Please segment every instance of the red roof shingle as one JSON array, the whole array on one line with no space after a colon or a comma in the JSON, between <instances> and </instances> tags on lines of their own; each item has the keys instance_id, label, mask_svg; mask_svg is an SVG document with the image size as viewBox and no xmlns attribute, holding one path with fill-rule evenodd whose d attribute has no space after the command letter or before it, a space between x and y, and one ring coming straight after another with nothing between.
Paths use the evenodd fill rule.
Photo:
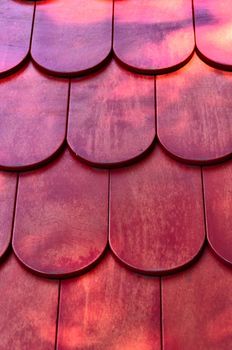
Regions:
<instances>
[{"instance_id":1,"label":"red roof shingle","mask_svg":"<svg viewBox=\"0 0 232 350\"><path fill-rule=\"evenodd\" d=\"M232 84L232 16L230 12L232 1L200 0L147 1L131 0L47 0L40 1L2 0L0 4L0 182L0 350L91 350L230 350L232 343L231 273L232 255L232 194L231 166L232 144L231 100Z\"/></svg>"}]
</instances>

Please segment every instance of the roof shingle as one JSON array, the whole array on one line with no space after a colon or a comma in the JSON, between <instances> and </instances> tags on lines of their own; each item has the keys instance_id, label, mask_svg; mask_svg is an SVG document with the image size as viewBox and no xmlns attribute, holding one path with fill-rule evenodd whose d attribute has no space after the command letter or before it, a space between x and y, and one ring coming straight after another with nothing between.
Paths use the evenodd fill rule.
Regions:
<instances>
[{"instance_id":1,"label":"roof shingle","mask_svg":"<svg viewBox=\"0 0 232 350\"><path fill-rule=\"evenodd\" d=\"M175 350L190 349L230 350L232 344L231 275L232 253L231 243L232 199L231 161L232 147L231 101L232 81L231 45L232 29L231 0L222 2L193 0L153 1L123 0L58 0L36 1L2 0L0 6L0 223L0 350L50 349L69 350Z\"/></svg>"}]
</instances>

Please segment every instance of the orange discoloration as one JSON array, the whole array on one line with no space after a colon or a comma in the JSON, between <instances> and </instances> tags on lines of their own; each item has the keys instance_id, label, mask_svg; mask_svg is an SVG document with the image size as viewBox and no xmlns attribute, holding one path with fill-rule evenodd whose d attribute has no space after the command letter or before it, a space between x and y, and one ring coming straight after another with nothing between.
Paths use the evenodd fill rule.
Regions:
<instances>
[{"instance_id":1,"label":"orange discoloration","mask_svg":"<svg viewBox=\"0 0 232 350\"><path fill-rule=\"evenodd\" d=\"M137 270L155 274L175 270L188 263L195 258L201 248L204 241L204 224L201 181L200 169L182 165L171 159L157 148L150 156L138 164L129 168L113 171L111 181L110 244L115 254L124 262Z\"/></svg>"},{"instance_id":2,"label":"orange discoloration","mask_svg":"<svg viewBox=\"0 0 232 350\"><path fill-rule=\"evenodd\" d=\"M81 164L67 151L55 162L45 168L29 173L20 176L13 243L14 249L17 255L24 264L42 274L53 276L70 275L86 268L97 260L104 251L107 241L108 177L107 171L101 171L95 170Z\"/></svg>"},{"instance_id":3,"label":"orange discoloration","mask_svg":"<svg viewBox=\"0 0 232 350\"><path fill-rule=\"evenodd\" d=\"M123 268L115 262L113 258L108 254L106 258L102 261L100 265L88 274L76 279L62 282L60 312L58 336L58 350L83 350L87 349L102 350L112 349L113 350L141 349L146 350L160 350L160 304L159 279L151 278L147 278L135 274Z\"/></svg>"},{"instance_id":4,"label":"orange discoloration","mask_svg":"<svg viewBox=\"0 0 232 350\"><path fill-rule=\"evenodd\" d=\"M135 75L122 69L113 61L105 70L87 79L82 79L72 83L68 135L68 142L77 155L90 162L96 164L104 164L108 165L117 164L129 161L139 156L147 150L153 142L155 137L154 84L154 78Z\"/></svg>"}]
</instances>

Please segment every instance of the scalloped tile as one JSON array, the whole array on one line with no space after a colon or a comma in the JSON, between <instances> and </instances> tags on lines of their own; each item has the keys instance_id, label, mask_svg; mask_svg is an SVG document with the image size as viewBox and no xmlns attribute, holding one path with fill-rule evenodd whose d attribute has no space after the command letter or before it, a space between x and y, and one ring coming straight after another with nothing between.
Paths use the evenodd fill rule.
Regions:
<instances>
[{"instance_id":1,"label":"scalloped tile","mask_svg":"<svg viewBox=\"0 0 232 350\"><path fill-rule=\"evenodd\" d=\"M1 140L0 149L0 167L14 170L30 168L46 161L54 155L60 148L65 140L66 126L66 120L68 96L68 82L64 80L60 81L43 75L35 69L31 63L15 74L6 78L0 79L0 136Z\"/></svg>"},{"instance_id":2,"label":"scalloped tile","mask_svg":"<svg viewBox=\"0 0 232 350\"><path fill-rule=\"evenodd\" d=\"M29 51L32 26L33 15L34 9L34 2L27 2L8 0L1 0L0 5L0 75L8 73L14 70L24 62L28 55Z\"/></svg>"},{"instance_id":3,"label":"scalloped tile","mask_svg":"<svg viewBox=\"0 0 232 350\"><path fill-rule=\"evenodd\" d=\"M201 164L218 162L232 155L232 121L231 117L232 105L232 77L231 73L217 70L208 66L204 63L195 55L191 61L184 67L180 70L174 73L157 77L157 131L159 140L166 150L176 158L192 163L197 163Z\"/></svg>"},{"instance_id":4,"label":"scalloped tile","mask_svg":"<svg viewBox=\"0 0 232 350\"><path fill-rule=\"evenodd\" d=\"M11 239L12 227L14 210L16 186L17 180L17 175L15 174L0 172L0 228L1 226L0 233L0 259L3 257L9 247Z\"/></svg>"},{"instance_id":5,"label":"scalloped tile","mask_svg":"<svg viewBox=\"0 0 232 350\"><path fill-rule=\"evenodd\" d=\"M92 164L103 166L109 166L122 165L140 157L149 149L153 142L156 134L155 125L155 103L154 78L135 74L125 71L113 61L105 69L97 74L78 80L72 82L70 102L68 134L68 142L73 151L81 158Z\"/></svg>"},{"instance_id":6,"label":"scalloped tile","mask_svg":"<svg viewBox=\"0 0 232 350\"><path fill-rule=\"evenodd\" d=\"M113 2L112 0L105 1L93 0L80 0L76 1L70 0L57 0L55 1L37 3L32 44L32 56L35 62L43 69L51 73L58 75L78 75L91 70L104 63L111 51Z\"/></svg>"},{"instance_id":7,"label":"scalloped tile","mask_svg":"<svg viewBox=\"0 0 232 350\"><path fill-rule=\"evenodd\" d=\"M67 149L56 161L39 170L20 175L13 240L13 247L17 256L24 265L37 273L51 277L66 277L87 269L98 260L105 250L107 242L108 208L108 171L101 171L90 168L82 164L71 155Z\"/></svg>"},{"instance_id":8,"label":"scalloped tile","mask_svg":"<svg viewBox=\"0 0 232 350\"><path fill-rule=\"evenodd\" d=\"M124 1L116 0L114 14L115 18L114 22L114 52L119 60L128 67L139 72L156 73L173 70L182 65L190 58L194 48L194 33L193 28L192 5L191 0L160 0L156 1L150 0L146 1L136 0L126 0Z\"/></svg>"},{"instance_id":9,"label":"scalloped tile","mask_svg":"<svg viewBox=\"0 0 232 350\"><path fill-rule=\"evenodd\" d=\"M200 252L205 239L203 202L201 176L200 168L183 165L169 158L158 146L152 154L138 164L127 168L112 171L111 178L110 237L110 245L115 255L128 266L137 271L152 274L162 274L180 269L194 260Z\"/></svg>"},{"instance_id":10,"label":"scalloped tile","mask_svg":"<svg viewBox=\"0 0 232 350\"><path fill-rule=\"evenodd\" d=\"M231 233L232 221L232 162L230 161L214 167L207 167L203 168L205 198L205 200L208 240L213 249L223 260L232 264L232 237Z\"/></svg>"},{"instance_id":11,"label":"scalloped tile","mask_svg":"<svg viewBox=\"0 0 232 350\"><path fill-rule=\"evenodd\" d=\"M223 69L228 69L232 70L232 16L231 12L232 2L231 0L224 0L219 2L216 0L194 0L195 23L196 31L196 41L197 49L204 60L213 65L221 67Z\"/></svg>"}]
</instances>

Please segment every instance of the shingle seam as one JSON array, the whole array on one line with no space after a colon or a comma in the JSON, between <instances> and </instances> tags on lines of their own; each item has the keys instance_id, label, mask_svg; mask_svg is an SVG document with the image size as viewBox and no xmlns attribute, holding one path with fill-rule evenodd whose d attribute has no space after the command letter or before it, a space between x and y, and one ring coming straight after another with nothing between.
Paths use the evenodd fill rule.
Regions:
<instances>
[{"instance_id":1,"label":"shingle seam","mask_svg":"<svg viewBox=\"0 0 232 350\"><path fill-rule=\"evenodd\" d=\"M196 23L195 7L194 0L192 0L192 7L193 17L194 31L195 47L195 51L197 55L204 63L213 68L224 71L232 72L232 65L229 65L225 63L224 64L220 63L208 58L198 49L197 44L197 38Z\"/></svg>"},{"instance_id":2,"label":"shingle seam","mask_svg":"<svg viewBox=\"0 0 232 350\"><path fill-rule=\"evenodd\" d=\"M65 137L65 142L67 145L67 136L68 132L69 116L70 107L71 91L71 79L69 79L68 84L68 90L67 105L66 118L66 122Z\"/></svg>"},{"instance_id":3,"label":"shingle seam","mask_svg":"<svg viewBox=\"0 0 232 350\"><path fill-rule=\"evenodd\" d=\"M30 39L29 50L29 54L31 58L31 49L33 36L34 28L35 17L36 7L36 2L34 2L34 6L32 19L31 34Z\"/></svg>"},{"instance_id":4,"label":"shingle seam","mask_svg":"<svg viewBox=\"0 0 232 350\"><path fill-rule=\"evenodd\" d=\"M111 46L111 52L113 52L114 35L114 31L115 15L115 0L113 0L112 9L112 31Z\"/></svg>"},{"instance_id":5,"label":"shingle seam","mask_svg":"<svg viewBox=\"0 0 232 350\"><path fill-rule=\"evenodd\" d=\"M219 165L231 159L232 157L232 152L230 152L227 154L217 158L208 159L204 160L200 159L194 159L183 157L174 153L168 149L168 148L162 141L159 136L159 132L157 129L157 137L159 145L160 145L167 155L168 155L174 160L181 163L189 165L198 166L202 166Z\"/></svg>"},{"instance_id":6,"label":"shingle seam","mask_svg":"<svg viewBox=\"0 0 232 350\"><path fill-rule=\"evenodd\" d=\"M203 205L204 221L205 236L208 242L208 234L207 236L208 229L207 225L206 208L205 192L204 185L204 181L203 168L201 165L201 177L202 193Z\"/></svg>"},{"instance_id":7,"label":"shingle seam","mask_svg":"<svg viewBox=\"0 0 232 350\"><path fill-rule=\"evenodd\" d=\"M159 269L143 269L139 267L133 265L124 260L112 247L112 246L109 239L110 249L111 251L116 260L120 263L119 264L136 273L141 274L147 276L151 276L158 277L172 275L183 271L186 270L196 263L200 258L203 253L205 246L207 242L206 238L205 238L200 248L196 254L188 261L180 265L175 266L171 268L163 269L157 268Z\"/></svg>"},{"instance_id":8,"label":"shingle seam","mask_svg":"<svg viewBox=\"0 0 232 350\"><path fill-rule=\"evenodd\" d=\"M119 162L113 163L103 163L105 162L100 163L91 161L86 158L84 158L78 154L73 150L69 144L68 143L68 147L70 150L78 160L87 165L93 167L100 169L116 169L121 168L126 166L130 166L140 161L146 157L146 156L152 152L156 144L156 138L154 138L154 139L151 143L145 150L135 157L128 160L127 159Z\"/></svg>"},{"instance_id":9,"label":"shingle seam","mask_svg":"<svg viewBox=\"0 0 232 350\"><path fill-rule=\"evenodd\" d=\"M4 246L3 250L1 252L0 259L0 263L2 263L8 256L11 253L12 249L12 240L14 225L14 221L16 204L18 191L18 174L16 173L15 172L16 178L14 193L13 206L12 214L12 218L10 228L10 232L9 237L7 241ZM6 171L5 173L7 173Z\"/></svg>"},{"instance_id":10,"label":"shingle seam","mask_svg":"<svg viewBox=\"0 0 232 350\"><path fill-rule=\"evenodd\" d=\"M206 195L205 186L204 171L204 167L200 167L202 168L202 183L203 189L204 207L205 222L206 234L206 239L211 250L216 258L221 259L219 260L228 266L231 267L232 265L231 261L228 260L224 257L216 250L211 242L211 240L208 233L208 225L207 214L207 210Z\"/></svg>"},{"instance_id":11,"label":"shingle seam","mask_svg":"<svg viewBox=\"0 0 232 350\"><path fill-rule=\"evenodd\" d=\"M155 74L154 79L154 108L155 114L154 112L155 118L155 130L156 134L155 138L157 143L159 142L158 139L158 116L157 99L157 77Z\"/></svg>"},{"instance_id":12,"label":"shingle seam","mask_svg":"<svg viewBox=\"0 0 232 350\"><path fill-rule=\"evenodd\" d=\"M21 69L25 65L26 65L30 60L39 71L48 76L53 76L53 77L62 79L88 77L97 72L108 65L111 61L113 59L123 68L127 71L129 71L135 74L149 76L161 75L165 75L173 73L179 70L187 65L195 54L208 66L219 70L224 71L232 72L232 66L215 62L209 59L200 52L196 45L195 47L189 56L182 62L174 66L158 70L153 69L149 70L133 67L128 65L118 58L116 54L113 49L110 51L108 56L101 62L95 66L91 67L87 70L80 71L76 72L70 72L66 73L49 70L38 64L30 53L16 66L10 70L0 74L0 78L8 77Z\"/></svg>"},{"instance_id":13,"label":"shingle seam","mask_svg":"<svg viewBox=\"0 0 232 350\"><path fill-rule=\"evenodd\" d=\"M22 266L27 270L35 275L39 277L55 280L59 279L62 280L68 279L80 276L85 274L92 270L95 267L103 260L108 250L108 241L106 245L106 246L102 252L100 252L96 259L87 264L83 267L79 269L74 270L70 272L52 273L47 273L33 267L23 261L18 254L15 248L14 247L14 243L12 246L14 254Z\"/></svg>"},{"instance_id":14,"label":"shingle seam","mask_svg":"<svg viewBox=\"0 0 232 350\"><path fill-rule=\"evenodd\" d=\"M177 64L167 68L155 69L148 69L138 68L128 64L124 62L119 58L115 52L114 50L113 52L113 56L118 63L127 70L132 72L134 73L151 76L156 75L162 75L174 72L180 69L186 65L192 58L194 54L195 50L193 48L193 50L187 58L181 62Z\"/></svg>"},{"instance_id":15,"label":"shingle seam","mask_svg":"<svg viewBox=\"0 0 232 350\"><path fill-rule=\"evenodd\" d=\"M108 225L107 228L107 244L109 247L110 227L111 210L111 170L109 170L108 173L108 210L107 225Z\"/></svg>"},{"instance_id":16,"label":"shingle seam","mask_svg":"<svg viewBox=\"0 0 232 350\"><path fill-rule=\"evenodd\" d=\"M163 323L163 295L162 280L162 276L160 276L160 282L159 280L160 286L160 349L163 350L164 348L164 340Z\"/></svg>"},{"instance_id":17,"label":"shingle seam","mask_svg":"<svg viewBox=\"0 0 232 350\"><path fill-rule=\"evenodd\" d=\"M49 70L41 65L34 59L32 55L31 54L31 59L34 64L38 69L40 71L50 76L52 76L60 78L76 78L80 77L87 76L96 72L109 63L112 57L112 52L110 51L108 55L98 64L85 70L81 70L77 72L59 72L51 70Z\"/></svg>"},{"instance_id":18,"label":"shingle seam","mask_svg":"<svg viewBox=\"0 0 232 350\"><path fill-rule=\"evenodd\" d=\"M196 30L195 15L194 4L194 0L191 0L192 6L192 11L193 25L194 36L195 50L196 48Z\"/></svg>"},{"instance_id":19,"label":"shingle seam","mask_svg":"<svg viewBox=\"0 0 232 350\"><path fill-rule=\"evenodd\" d=\"M0 164L0 171L13 172L23 173L26 172L36 170L44 166L45 166L54 160L65 150L66 146L66 139L64 138L62 142L55 152L50 155L46 158L38 162L31 164L27 165L15 166L1 166Z\"/></svg>"},{"instance_id":20,"label":"shingle seam","mask_svg":"<svg viewBox=\"0 0 232 350\"><path fill-rule=\"evenodd\" d=\"M232 65L229 65L224 63L220 63L212 60L213 59L208 59L198 48L197 46L195 49L196 53L201 60L206 64L211 67L216 69L219 70L227 72L232 72Z\"/></svg>"},{"instance_id":21,"label":"shingle seam","mask_svg":"<svg viewBox=\"0 0 232 350\"><path fill-rule=\"evenodd\" d=\"M111 38L111 49L108 54L107 59L103 59L103 61L96 65L92 67L84 69L83 71L67 72L52 71L43 67L38 62L37 64L32 56L31 50L33 41L35 24L36 12L38 8L38 5L36 1L30 1L31 5L34 7L33 10L31 30L29 45L29 50L24 59L18 64L14 67L8 71L2 73L1 77L7 76L18 70L18 68L22 66L31 56L31 59L36 65L39 69L45 72L50 75L54 75L60 77L72 77L86 75L97 70L104 65L114 56L123 66L132 71L141 74L147 74L151 75L158 74L166 74L176 70L180 68L188 62L194 52L208 65L221 70L228 71L232 71L232 65L228 65L227 63L218 63L211 59L208 59L205 55L200 52L197 46L196 36L196 20L197 16L195 14L196 10L196 6L193 0L191 0L192 19L194 36L194 47L193 51L187 59L171 67L165 67L160 69L146 69L135 67L128 65L121 60L114 51L114 45L115 23L116 23L115 16L115 2L116 1L112 0L112 20L111 27L112 31Z\"/></svg>"},{"instance_id":22,"label":"shingle seam","mask_svg":"<svg viewBox=\"0 0 232 350\"><path fill-rule=\"evenodd\" d=\"M18 195L19 179L19 173L17 173L16 176L15 194L14 199L13 212L12 217L11 232L10 239L7 250L5 252L1 258L1 259L8 255L8 253L12 251L12 242L14 230L15 224L15 217L17 202Z\"/></svg>"},{"instance_id":23,"label":"shingle seam","mask_svg":"<svg viewBox=\"0 0 232 350\"><path fill-rule=\"evenodd\" d=\"M179 70L187 65L195 54L207 65L218 70L227 72L232 72L232 66L218 63L208 59L201 53L196 46L187 59L180 63L172 67L166 68L159 70L145 70L134 67L128 65L118 58L113 49L110 51L108 56L101 62L98 65L91 67L87 70L80 71L76 72L71 72L65 73L49 70L45 68L36 62L30 52L26 55L24 59L17 65L11 69L0 74L0 79L8 77L16 73L26 65L30 62L32 62L35 68L40 72L46 76L51 76L55 78L62 79L73 79L85 77L91 77L91 75L98 72L102 69L108 66L113 59L123 68L127 71L131 72L135 74L147 76L154 76L165 75L173 73Z\"/></svg>"},{"instance_id":24,"label":"shingle seam","mask_svg":"<svg viewBox=\"0 0 232 350\"><path fill-rule=\"evenodd\" d=\"M54 350L58 350L58 341L59 329L60 313L61 294L61 280L59 280L58 285L58 292L57 305L57 309L56 324L55 341L55 343Z\"/></svg>"}]
</instances>

